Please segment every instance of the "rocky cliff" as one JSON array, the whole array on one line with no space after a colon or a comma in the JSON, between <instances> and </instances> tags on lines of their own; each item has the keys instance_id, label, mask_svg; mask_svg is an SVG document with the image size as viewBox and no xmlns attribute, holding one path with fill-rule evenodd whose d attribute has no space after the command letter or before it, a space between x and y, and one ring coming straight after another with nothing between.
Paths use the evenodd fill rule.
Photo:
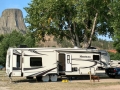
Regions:
<instances>
[{"instance_id":1,"label":"rocky cliff","mask_svg":"<svg viewBox=\"0 0 120 90\"><path fill-rule=\"evenodd\" d=\"M21 31L19 32L25 33L26 32L26 28L23 17L22 11L19 9L7 9L2 12L2 16L0 18L0 34L3 34L10 33L14 30Z\"/></svg>"}]
</instances>

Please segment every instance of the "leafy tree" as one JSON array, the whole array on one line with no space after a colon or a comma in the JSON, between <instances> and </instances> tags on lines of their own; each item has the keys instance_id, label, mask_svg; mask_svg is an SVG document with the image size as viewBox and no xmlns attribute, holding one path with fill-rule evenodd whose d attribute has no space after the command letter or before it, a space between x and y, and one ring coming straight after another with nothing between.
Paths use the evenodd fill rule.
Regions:
<instances>
[{"instance_id":1,"label":"leafy tree","mask_svg":"<svg viewBox=\"0 0 120 90\"><path fill-rule=\"evenodd\" d=\"M108 6L111 2L112 4L111 0L32 0L32 2L28 4L29 6L24 8L26 9L27 15L25 19L28 24L29 22L29 26L28 26L31 31L35 32L35 36L38 40L38 38L42 40L45 34L52 34L61 39L66 38L72 41L74 45L80 47L80 45L83 47L87 47L91 45L92 40L96 40L95 39L98 33L102 35L106 35L107 34L112 35L113 33L113 29L114 28L110 27L111 14L107 14L110 12L110 8Z\"/></svg>"},{"instance_id":2,"label":"leafy tree","mask_svg":"<svg viewBox=\"0 0 120 90\"><path fill-rule=\"evenodd\" d=\"M34 47L35 45L35 39L33 33L29 32L23 37L25 37L24 44L28 46L29 47Z\"/></svg>"},{"instance_id":3,"label":"leafy tree","mask_svg":"<svg viewBox=\"0 0 120 90\"><path fill-rule=\"evenodd\" d=\"M35 45L34 38L32 38L32 34L30 34L24 35L19 32L18 33L15 29L12 33L4 35L4 37L1 41L0 46L0 65L3 64L1 65L5 65L5 61L7 50L9 47L18 47L20 45L25 44L30 47L33 47Z\"/></svg>"},{"instance_id":4,"label":"leafy tree","mask_svg":"<svg viewBox=\"0 0 120 90\"><path fill-rule=\"evenodd\" d=\"M54 41L56 41L58 45L60 45L62 47L73 47L72 41L71 43L69 40L65 39L61 41L61 40L58 39L60 38L55 38L54 36Z\"/></svg>"},{"instance_id":5,"label":"leafy tree","mask_svg":"<svg viewBox=\"0 0 120 90\"><path fill-rule=\"evenodd\" d=\"M3 34L1 35L0 36L0 42L3 40L4 36Z\"/></svg>"},{"instance_id":6,"label":"leafy tree","mask_svg":"<svg viewBox=\"0 0 120 90\"><path fill-rule=\"evenodd\" d=\"M120 22L120 0L112 0L112 2L113 3L109 4L109 8L111 9L109 13L109 14L113 16L115 18L112 18L111 23L111 25L114 29L114 35L113 36L114 44L113 44L117 51L120 53L120 24L119 26Z\"/></svg>"},{"instance_id":7,"label":"leafy tree","mask_svg":"<svg viewBox=\"0 0 120 90\"><path fill-rule=\"evenodd\" d=\"M109 53L111 61L112 60L120 60L120 53Z\"/></svg>"}]
</instances>

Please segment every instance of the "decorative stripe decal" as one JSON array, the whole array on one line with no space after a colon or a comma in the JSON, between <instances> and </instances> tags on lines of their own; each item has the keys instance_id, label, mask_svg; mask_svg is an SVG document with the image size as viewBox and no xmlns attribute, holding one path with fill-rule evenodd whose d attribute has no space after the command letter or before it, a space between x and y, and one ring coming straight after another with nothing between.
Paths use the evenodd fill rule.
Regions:
<instances>
[{"instance_id":1,"label":"decorative stripe decal","mask_svg":"<svg viewBox=\"0 0 120 90\"><path fill-rule=\"evenodd\" d=\"M92 61L94 59L84 59L74 58L71 60L77 60L86 61L90 61L91 60Z\"/></svg>"},{"instance_id":2,"label":"decorative stripe decal","mask_svg":"<svg viewBox=\"0 0 120 90\"><path fill-rule=\"evenodd\" d=\"M31 75L29 76L41 76L57 68L56 66L55 68L54 68L47 70L42 71Z\"/></svg>"},{"instance_id":3,"label":"decorative stripe decal","mask_svg":"<svg viewBox=\"0 0 120 90\"><path fill-rule=\"evenodd\" d=\"M82 68L89 68L94 66L97 65L97 62L95 61L94 65L87 67L79 67Z\"/></svg>"},{"instance_id":4,"label":"decorative stripe decal","mask_svg":"<svg viewBox=\"0 0 120 90\"><path fill-rule=\"evenodd\" d=\"M43 68L42 66L40 67L36 67L28 68L24 68L24 70L32 70L36 69Z\"/></svg>"},{"instance_id":5,"label":"decorative stripe decal","mask_svg":"<svg viewBox=\"0 0 120 90\"><path fill-rule=\"evenodd\" d=\"M13 50L13 54L16 55L23 55L21 53L16 50Z\"/></svg>"},{"instance_id":6,"label":"decorative stripe decal","mask_svg":"<svg viewBox=\"0 0 120 90\"><path fill-rule=\"evenodd\" d=\"M38 55L45 55L47 54L42 54L34 50L37 50L35 49L30 49L27 51L29 51ZM13 50L13 54L16 55L22 55L21 53L16 50ZM23 55L25 56L31 56L33 55L25 54ZM35 55L34 54L34 56L35 56Z\"/></svg>"},{"instance_id":7,"label":"decorative stripe decal","mask_svg":"<svg viewBox=\"0 0 120 90\"><path fill-rule=\"evenodd\" d=\"M86 67L79 67L82 68L88 68L93 67L98 64L98 61L92 60L94 59L89 59L85 60L77 58L72 58L72 60L81 61L85 61L94 62L94 64L90 66ZM71 64L74 65L80 65L78 64ZM101 61L100 62L101 64Z\"/></svg>"},{"instance_id":8,"label":"decorative stripe decal","mask_svg":"<svg viewBox=\"0 0 120 90\"><path fill-rule=\"evenodd\" d=\"M104 62L102 61L101 61L99 62L103 64L106 66L108 65Z\"/></svg>"},{"instance_id":9,"label":"decorative stripe decal","mask_svg":"<svg viewBox=\"0 0 120 90\"><path fill-rule=\"evenodd\" d=\"M34 50L37 50L35 49L30 49L27 51L33 52L31 53L35 53L41 55L45 55L47 54L42 54Z\"/></svg>"}]
</instances>

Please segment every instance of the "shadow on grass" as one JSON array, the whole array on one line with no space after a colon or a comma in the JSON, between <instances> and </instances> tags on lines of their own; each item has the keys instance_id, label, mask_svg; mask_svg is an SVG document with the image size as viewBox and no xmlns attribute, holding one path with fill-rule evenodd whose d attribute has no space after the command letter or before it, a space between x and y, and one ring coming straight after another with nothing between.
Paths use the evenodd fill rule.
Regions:
<instances>
[{"instance_id":1,"label":"shadow on grass","mask_svg":"<svg viewBox=\"0 0 120 90\"><path fill-rule=\"evenodd\" d=\"M70 77L58 78L58 81L56 82L60 82L65 79L72 81L73 81L76 80L74 81L78 80L82 80L80 81L86 80L90 80L90 76L89 75L83 76L85 75L81 76L75 77ZM13 76L12 82L15 83L20 83L24 82L29 83L48 83L46 82L42 82L44 81L40 80L39 81L34 78L35 79L25 79L15 80ZM100 75L100 79L107 79L105 80L110 79L120 79L120 76L118 76L114 78L109 78L108 76L104 77L103 76L101 77ZM51 82L50 80L49 82Z\"/></svg>"}]
</instances>

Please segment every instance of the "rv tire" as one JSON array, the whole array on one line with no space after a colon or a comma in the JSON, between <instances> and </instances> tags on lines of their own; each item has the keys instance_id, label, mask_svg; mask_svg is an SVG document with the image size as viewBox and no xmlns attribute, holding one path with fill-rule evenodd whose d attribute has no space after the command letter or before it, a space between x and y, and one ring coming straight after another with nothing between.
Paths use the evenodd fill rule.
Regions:
<instances>
[{"instance_id":1,"label":"rv tire","mask_svg":"<svg viewBox=\"0 0 120 90\"><path fill-rule=\"evenodd\" d=\"M58 78L58 77L55 73L54 75L50 75L50 78L51 82L56 82Z\"/></svg>"},{"instance_id":2,"label":"rv tire","mask_svg":"<svg viewBox=\"0 0 120 90\"><path fill-rule=\"evenodd\" d=\"M42 81L44 82L48 82L50 78L49 75L45 75L47 76L42 76Z\"/></svg>"}]
</instances>

